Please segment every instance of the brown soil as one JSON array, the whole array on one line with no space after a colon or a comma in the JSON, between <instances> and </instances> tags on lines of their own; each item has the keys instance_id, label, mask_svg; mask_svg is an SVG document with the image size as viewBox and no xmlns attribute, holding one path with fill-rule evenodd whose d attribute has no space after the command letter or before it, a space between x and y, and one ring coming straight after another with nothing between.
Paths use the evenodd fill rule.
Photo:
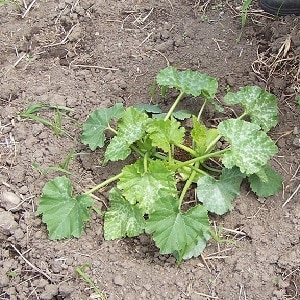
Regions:
<instances>
[{"instance_id":1,"label":"brown soil","mask_svg":"<svg viewBox=\"0 0 300 300\"><path fill-rule=\"evenodd\" d=\"M0 6L0 84L0 188L1 196L0 219L0 299L97 299L95 292L76 272L76 268L88 264L85 272L108 299L246 299L251 300L300 299L300 198L299 186L300 144L299 140L300 108L296 103L300 93L299 61L300 45L299 18L292 16L275 18L262 12L255 2L251 8L246 27L240 43L235 43L240 30L240 1L201 1L187 0L175 1L135 0L123 1L63 0L59 1L36 1L27 11L22 0L19 6L12 3ZM99 155L90 153L79 141L80 128L65 117L63 127L71 136L56 137L51 128L40 123L18 118L19 113L33 103L59 104L75 109L69 116L82 123L94 109L122 102L126 106L150 101L150 87L156 74L168 64L181 68L197 70L218 78L220 85L218 97L220 101L228 88L235 91L246 85L259 85L274 93L278 99L280 111L280 123L271 133L279 148L279 153L271 162L284 178L283 192L276 196L259 200L244 186L241 194L234 202L235 209L230 213L216 219L213 226L222 228L222 238L228 242L218 244L212 240L200 258L185 261L178 268L172 256L161 256L147 236L119 241L103 241L102 219L95 215L80 239L49 241L45 227L34 213L44 184L58 173L50 171L43 175L31 166L35 163L44 168L60 164L71 150L88 153L74 158L71 163L72 179L78 191L87 189L117 172L119 167L99 168ZM97 206L104 209L105 195L96 193L100 200ZM214 112L207 111L207 118L215 119ZM185 108L192 108L194 104L187 99ZM45 110L45 117L53 117ZM289 202L282 207L289 197Z\"/></svg>"}]
</instances>

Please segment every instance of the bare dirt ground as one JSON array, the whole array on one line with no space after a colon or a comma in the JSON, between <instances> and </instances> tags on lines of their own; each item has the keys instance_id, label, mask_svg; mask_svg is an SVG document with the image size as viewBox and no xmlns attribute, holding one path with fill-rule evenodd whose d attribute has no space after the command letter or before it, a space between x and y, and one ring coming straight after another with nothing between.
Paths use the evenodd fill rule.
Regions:
<instances>
[{"instance_id":1,"label":"bare dirt ground","mask_svg":"<svg viewBox=\"0 0 300 300\"><path fill-rule=\"evenodd\" d=\"M300 299L300 170L300 107L296 104L300 91L300 48L299 17L291 16L275 18L262 12L255 2L251 7L246 27L240 43L235 42L241 28L240 13L241 1L148 0L109 1L101 0L73 0L51 1L35 1L27 10L22 0L19 7L13 3L0 5L0 108L0 196L0 299L100 299L92 288L76 272L76 268L88 265L85 272L108 299L240 299L255 300ZM218 244L212 240L204 252L202 258L192 259L177 266L172 256L161 256L147 236L119 241L103 241L102 219L95 215L80 239L49 241L46 228L34 213L45 182L55 176L58 172L50 171L43 175L32 167L37 164L42 168L60 164L70 151L89 152L79 143L80 129L71 119L82 123L94 109L122 102L125 106L150 102L150 88L157 72L169 64L184 69L193 69L218 78L220 86L218 97L220 101L228 88L234 91L245 85L259 85L277 95L280 111L280 123L271 133L280 150L272 163L284 178L283 192L273 197L258 200L245 185L241 194L234 203L235 209L229 214L215 219L213 226L222 228L222 238L228 242ZM51 128L40 123L19 118L18 114L31 104L42 103L68 106L74 110L63 121L63 127L71 136L57 137ZM99 167L99 154L78 155L71 162L72 180L82 191L118 172L113 168ZM105 210L105 195L95 193L100 200L97 206ZM207 110L207 118L215 119L214 112ZM46 111L46 117L51 118L51 113Z\"/></svg>"}]
</instances>

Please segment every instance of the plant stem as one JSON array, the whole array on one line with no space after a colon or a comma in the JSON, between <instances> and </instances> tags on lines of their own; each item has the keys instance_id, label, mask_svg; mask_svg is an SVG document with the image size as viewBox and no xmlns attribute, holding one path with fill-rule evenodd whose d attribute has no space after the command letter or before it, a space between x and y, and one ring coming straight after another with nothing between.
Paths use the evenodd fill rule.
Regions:
<instances>
[{"instance_id":1,"label":"plant stem","mask_svg":"<svg viewBox=\"0 0 300 300\"><path fill-rule=\"evenodd\" d=\"M83 194L89 195L87 194L91 194L101 188L102 188L107 185L114 181L115 181L121 177L122 173L119 173L119 174L109 178L101 183L97 185L93 188Z\"/></svg>"},{"instance_id":2,"label":"plant stem","mask_svg":"<svg viewBox=\"0 0 300 300\"><path fill-rule=\"evenodd\" d=\"M182 144L176 144L175 146L187 152L193 156L197 156L197 152L191 148Z\"/></svg>"},{"instance_id":3,"label":"plant stem","mask_svg":"<svg viewBox=\"0 0 300 300\"><path fill-rule=\"evenodd\" d=\"M186 193L189 188L193 182L193 180L197 172L194 170L193 170L189 177L189 178L186 182L182 190L179 200L179 210L181 206ZM199 168L199 162L197 162L195 166L195 168Z\"/></svg>"},{"instance_id":4,"label":"plant stem","mask_svg":"<svg viewBox=\"0 0 300 300\"><path fill-rule=\"evenodd\" d=\"M117 134L117 130L116 130L113 128L108 124L108 127L105 129L109 130L115 134Z\"/></svg>"},{"instance_id":5,"label":"plant stem","mask_svg":"<svg viewBox=\"0 0 300 300\"><path fill-rule=\"evenodd\" d=\"M241 120L242 119L246 116L248 115L245 111L242 115L237 118L237 119Z\"/></svg>"},{"instance_id":6,"label":"plant stem","mask_svg":"<svg viewBox=\"0 0 300 300\"><path fill-rule=\"evenodd\" d=\"M205 153L210 153L210 152L217 143L222 136L223 135L218 135L207 147L205 151Z\"/></svg>"},{"instance_id":7,"label":"plant stem","mask_svg":"<svg viewBox=\"0 0 300 300\"><path fill-rule=\"evenodd\" d=\"M205 99L204 103L202 104L204 105L202 105L197 117L197 120L200 121L201 116L203 112L205 105L206 107L207 100Z\"/></svg>"},{"instance_id":8,"label":"plant stem","mask_svg":"<svg viewBox=\"0 0 300 300\"><path fill-rule=\"evenodd\" d=\"M148 160L149 154L150 153L146 152L143 158L144 172L147 173L148 169Z\"/></svg>"},{"instance_id":9,"label":"plant stem","mask_svg":"<svg viewBox=\"0 0 300 300\"><path fill-rule=\"evenodd\" d=\"M198 157L192 159L187 161L176 164L173 166L176 170L177 169L181 168L185 166L189 166L189 165L194 163L199 162L202 160L204 160L211 157L219 157L224 153L228 152L230 149L231 148L227 148L213 153L209 153L205 155Z\"/></svg>"},{"instance_id":10,"label":"plant stem","mask_svg":"<svg viewBox=\"0 0 300 300\"><path fill-rule=\"evenodd\" d=\"M164 119L164 121L168 120L174 111L177 105L183 96L184 94L185 93L181 91L177 98L171 107Z\"/></svg>"}]
</instances>

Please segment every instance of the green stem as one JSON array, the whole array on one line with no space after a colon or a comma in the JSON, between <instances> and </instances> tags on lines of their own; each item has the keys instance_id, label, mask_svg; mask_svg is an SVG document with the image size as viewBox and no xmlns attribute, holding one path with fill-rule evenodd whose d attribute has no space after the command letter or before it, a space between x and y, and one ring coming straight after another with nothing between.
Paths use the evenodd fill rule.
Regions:
<instances>
[{"instance_id":1,"label":"green stem","mask_svg":"<svg viewBox=\"0 0 300 300\"><path fill-rule=\"evenodd\" d=\"M168 120L174 111L177 105L183 96L184 94L185 93L181 91L177 98L171 107L166 116L164 119L164 121Z\"/></svg>"},{"instance_id":2,"label":"green stem","mask_svg":"<svg viewBox=\"0 0 300 300\"><path fill-rule=\"evenodd\" d=\"M93 188L83 194L89 195L87 194L91 194L99 189L100 189L113 182L114 181L118 180L121 177L122 173L119 173L119 174L109 178L101 183L97 185Z\"/></svg>"},{"instance_id":3,"label":"green stem","mask_svg":"<svg viewBox=\"0 0 300 300\"><path fill-rule=\"evenodd\" d=\"M193 180L197 172L194 170L193 170L189 177L189 178L186 182L182 190L179 200L179 210L180 210L183 200L187 191L193 182ZM195 166L195 168L199 168L199 162L197 162Z\"/></svg>"},{"instance_id":4,"label":"green stem","mask_svg":"<svg viewBox=\"0 0 300 300\"><path fill-rule=\"evenodd\" d=\"M237 118L237 119L241 120L242 119L246 116L248 115L245 111L242 115Z\"/></svg>"},{"instance_id":5,"label":"green stem","mask_svg":"<svg viewBox=\"0 0 300 300\"><path fill-rule=\"evenodd\" d=\"M206 164L205 165L204 163L200 165L202 166L206 169L213 172L220 173L221 171L221 170L211 167Z\"/></svg>"},{"instance_id":6,"label":"green stem","mask_svg":"<svg viewBox=\"0 0 300 300\"><path fill-rule=\"evenodd\" d=\"M197 152L191 148L182 144L176 144L175 146L187 152L193 156L197 156Z\"/></svg>"},{"instance_id":7,"label":"green stem","mask_svg":"<svg viewBox=\"0 0 300 300\"><path fill-rule=\"evenodd\" d=\"M203 155L199 157L194 158L190 160L176 164L173 167L172 165L172 169L174 167L176 170L185 166L190 166L188 165L198 162L200 162L201 160L205 161L204 160L211 157L219 157L224 153L228 152L230 149L231 148L227 148L213 153L209 153L205 155Z\"/></svg>"},{"instance_id":8,"label":"green stem","mask_svg":"<svg viewBox=\"0 0 300 300\"><path fill-rule=\"evenodd\" d=\"M207 100L205 99L204 103L202 104L204 105L202 105L197 117L197 120L200 121L201 116L203 112L205 105L206 107Z\"/></svg>"},{"instance_id":9,"label":"green stem","mask_svg":"<svg viewBox=\"0 0 300 300\"><path fill-rule=\"evenodd\" d=\"M113 128L108 124L108 127L105 129L109 130L115 134L117 134L117 130L116 130Z\"/></svg>"},{"instance_id":10,"label":"green stem","mask_svg":"<svg viewBox=\"0 0 300 300\"><path fill-rule=\"evenodd\" d=\"M205 151L205 153L210 153L210 152L217 143L222 136L223 135L218 135L207 147Z\"/></svg>"},{"instance_id":11,"label":"green stem","mask_svg":"<svg viewBox=\"0 0 300 300\"><path fill-rule=\"evenodd\" d=\"M137 147L132 144L131 146L130 144L130 147L131 149L142 157L143 157L149 152L144 153Z\"/></svg>"},{"instance_id":12,"label":"green stem","mask_svg":"<svg viewBox=\"0 0 300 300\"><path fill-rule=\"evenodd\" d=\"M150 153L146 152L143 159L144 169L145 174L148 170L148 160L149 154Z\"/></svg>"}]
</instances>

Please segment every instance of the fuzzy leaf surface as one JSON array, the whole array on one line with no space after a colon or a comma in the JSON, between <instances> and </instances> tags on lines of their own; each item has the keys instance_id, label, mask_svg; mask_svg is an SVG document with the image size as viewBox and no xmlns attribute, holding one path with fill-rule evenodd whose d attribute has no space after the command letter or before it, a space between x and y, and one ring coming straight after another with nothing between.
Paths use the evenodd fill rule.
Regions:
<instances>
[{"instance_id":1,"label":"fuzzy leaf surface","mask_svg":"<svg viewBox=\"0 0 300 300\"><path fill-rule=\"evenodd\" d=\"M280 175L269 165L265 165L262 169L264 176L262 177L259 173L250 175L249 177L250 187L255 194L260 197L268 197L274 195L279 192L282 188L282 179Z\"/></svg>"},{"instance_id":2,"label":"fuzzy leaf surface","mask_svg":"<svg viewBox=\"0 0 300 300\"><path fill-rule=\"evenodd\" d=\"M120 191L116 188L112 188L109 194L110 206L105 214L104 221L104 236L105 240L109 240L118 239L126 236L131 237L137 236L143 232L145 226L145 222L142 211L135 205L131 205L122 195Z\"/></svg>"},{"instance_id":3,"label":"fuzzy leaf surface","mask_svg":"<svg viewBox=\"0 0 300 300\"><path fill-rule=\"evenodd\" d=\"M207 211L203 206L198 205L185 212L182 212L178 210L179 200L173 197L169 197L160 200L157 204L157 209L153 213L149 214L149 218L146 222L146 232L153 235L156 246L160 248L160 254L179 253L182 258L185 254L198 244L199 240L203 239L209 230L210 226Z\"/></svg>"},{"instance_id":4,"label":"fuzzy leaf surface","mask_svg":"<svg viewBox=\"0 0 300 300\"><path fill-rule=\"evenodd\" d=\"M124 196L132 205L136 204L144 213L149 213L153 212L156 202L162 197L169 195L175 196L177 194L176 185L176 181L174 177L174 173L168 169L162 161L156 160L151 160L149 163L147 172L144 171L143 160L141 159L134 164L125 166L122 171L122 174L118 183L118 188L121 189Z\"/></svg>"},{"instance_id":5,"label":"fuzzy leaf surface","mask_svg":"<svg viewBox=\"0 0 300 300\"><path fill-rule=\"evenodd\" d=\"M217 130L213 128L209 129L204 125L199 122L195 116L193 116L193 128L191 132L191 136L192 136L195 143L195 149L199 155L200 156L204 154L207 148L210 144L212 142L216 139L218 135L218 131Z\"/></svg>"},{"instance_id":6,"label":"fuzzy leaf surface","mask_svg":"<svg viewBox=\"0 0 300 300\"><path fill-rule=\"evenodd\" d=\"M169 66L159 72L156 78L157 81L160 86L166 86L172 88L176 88L182 92L186 94L191 95L195 97L202 96L209 99L214 97L217 91L218 87L218 83L216 79L205 74L190 70L180 71L171 66Z\"/></svg>"},{"instance_id":7,"label":"fuzzy leaf surface","mask_svg":"<svg viewBox=\"0 0 300 300\"><path fill-rule=\"evenodd\" d=\"M118 122L118 130L117 134L110 142L110 143L106 149L105 156L105 163L109 160L114 161L120 160L124 160L131 152L130 146L135 142L141 138L145 132L146 124L148 120L148 116L144 113L133 107L128 107L124 112L121 119Z\"/></svg>"},{"instance_id":8,"label":"fuzzy leaf surface","mask_svg":"<svg viewBox=\"0 0 300 300\"><path fill-rule=\"evenodd\" d=\"M133 106L140 111L150 113L157 114L162 112L161 108L157 105L151 104L140 104Z\"/></svg>"},{"instance_id":9,"label":"fuzzy leaf surface","mask_svg":"<svg viewBox=\"0 0 300 300\"><path fill-rule=\"evenodd\" d=\"M241 89L241 90L235 93L230 92L224 97L224 101L229 104L241 104L245 112L250 116L252 123L259 125L264 131L268 131L277 124L278 120L278 112L276 96L264 90L257 86L248 86Z\"/></svg>"},{"instance_id":10,"label":"fuzzy leaf surface","mask_svg":"<svg viewBox=\"0 0 300 300\"><path fill-rule=\"evenodd\" d=\"M149 122L147 127L147 131L150 135L152 141L152 145L160 148L166 152L169 152L171 144L182 144L185 130L178 121L173 118L165 121L161 119L153 119Z\"/></svg>"},{"instance_id":11,"label":"fuzzy leaf surface","mask_svg":"<svg viewBox=\"0 0 300 300\"><path fill-rule=\"evenodd\" d=\"M90 217L90 209L93 204L93 199L88 195L79 195L75 197L72 196L72 187L69 179L65 177L56 177L55 179L49 182L44 186L36 214L38 215L42 214L42 219L44 223L46 223L49 234L49 238L53 240L74 237L79 237L82 233L84 225L84 222L89 221Z\"/></svg>"},{"instance_id":12,"label":"fuzzy leaf surface","mask_svg":"<svg viewBox=\"0 0 300 300\"><path fill-rule=\"evenodd\" d=\"M186 249L182 257L182 259L186 260L191 258L194 257L198 257L204 250L206 246L208 240L209 240L211 236L209 232L210 231L205 231L202 235L198 237L198 240L196 245L192 245Z\"/></svg>"},{"instance_id":13,"label":"fuzzy leaf surface","mask_svg":"<svg viewBox=\"0 0 300 300\"><path fill-rule=\"evenodd\" d=\"M276 154L278 150L276 145L258 125L238 119L229 119L231 120L226 120L220 123L218 127L218 132L225 137L225 138L231 145L231 149L223 155L222 161L225 167L229 169L234 166L238 166L242 173L253 174L257 172L265 165L272 156Z\"/></svg>"},{"instance_id":14,"label":"fuzzy leaf surface","mask_svg":"<svg viewBox=\"0 0 300 300\"><path fill-rule=\"evenodd\" d=\"M242 181L245 176L237 167L230 169L223 169L219 181L210 176L205 176L200 178L197 183L197 189L196 189L198 200L201 201L208 211L221 215L233 209L232 201L240 192L240 186Z\"/></svg>"},{"instance_id":15,"label":"fuzzy leaf surface","mask_svg":"<svg viewBox=\"0 0 300 300\"><path fill-rule=\"evenodd\" d=\"M91 150L95 150L98 147L103 147L106 138L104 132L109 126L109 124L112 119L116 119L116 120L120 118L124 110L123 105L117 102L115 105L109 108L96 110L90 115L86 121L83 126L83 132L81 138L82 143L89 146Z\"/></svg>"}]
</instances>

